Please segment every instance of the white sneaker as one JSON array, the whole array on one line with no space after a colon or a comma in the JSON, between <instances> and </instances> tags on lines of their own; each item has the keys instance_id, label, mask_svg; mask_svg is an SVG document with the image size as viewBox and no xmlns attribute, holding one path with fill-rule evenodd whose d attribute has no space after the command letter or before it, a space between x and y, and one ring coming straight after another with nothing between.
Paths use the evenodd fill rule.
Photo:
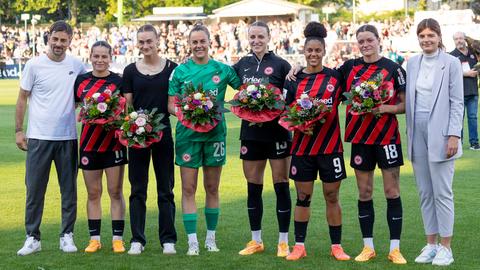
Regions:
<instances>
[{"instance_id":1,"label":"white sneaker","mask_svg":"<svg viewBox=\"0 0 480 270\"><path fill-rule=\"evenodd\" d=\"M164 243L163 246L163 254L170 255L172 255L176 254L175 245L174 243Z\"/></svg>"},{"instance_id":2,"label":"white sneaker","mask_svg":"<svg viewBox=\"0 0 480 270\"><path fill-rule=\"evenodd\" d=\"M219 252L219 250L216 244L215 238L207 238L205 242L205 248L210 252Z\"/></svg>"},{"instance_id":3,"label":"white sneaker","mask_svg":"<svg viewBox=\"0 0 480 270\"><path fill-rule=\"evenodd\" d=\"M454 262L452 251L447 248L441 245L440 244L437 250L437 253L435 257L432 262L432 265L443 266L447 266Z\"/></svg>"},{"instance_id":4,"label":"white sneaker","mask_svg":"<svg viewBox=\"0 0 480 270\"><path fill-rule=\"evenodd\" d=\"M64 234L63 237L60 238L60 244L59 248L64 252L70 253L71 252L77 252L77 248L74 243L73 238L73 233L66 233L68 234Z\"/></svg>"},{"instance_id":5,"label":"white sneaker","mask_svg":"<svg viewBox=\"0 0 480 270\"><path fill-rule=\"evenodd\" d=\"M191 256L198 256L199 254L199 246L198 242L190 242L188 243L189 247L188 250L186 254L186 255Z\"/></svg>"},{"instance_id":6,"label":"white sneaker","mask_svg":"<svg viewBox=\"0 0 480 270\"><path fill-rule=\"evenodd\" d=\"M416 263L431 263L435 257L437 253L437 245L431 245L427 244L423 249L422 247L421 253L415 260Z\"/></svg>"},{"instance_id":7,"label":"white sneaker","mask_svg":"<svg viewBox=\"0 0 480 270\"><path fill-rule=\"evenodd\" d=\"M41 251L41 243L38 239L37 241L33 236L27 236L24 245L21 249L17 251L17 255L22 256L28 255L36 252Z\"/></svg>"},{"instance_id":8,"label":"white sneaker","mask_svg":"<svg viewBox=\"0 0 480 270\"><path fill-rule=\"evenodd\" d=\"M132 241L131 246L128 252L129 255L138 255L140 254L144 251L144 247L141 243L137 242L133 242Z\"/></svg>"}]
</instances>

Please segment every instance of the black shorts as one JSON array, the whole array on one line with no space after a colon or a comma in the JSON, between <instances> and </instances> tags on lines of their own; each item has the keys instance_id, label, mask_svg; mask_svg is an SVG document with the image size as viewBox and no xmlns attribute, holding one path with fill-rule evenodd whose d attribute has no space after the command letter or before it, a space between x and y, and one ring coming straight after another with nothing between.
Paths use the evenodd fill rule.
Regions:
<instances>
[{"instance_id":1,"label":"black shorts","mask_svg":"<svg viewBox=\"0 0 480 270\"><path fill-rule=\"evenodd\" d=\"M253 161L255 160L278 159L282 159L290 156L291 142L289 141L269 142L259 141L241 140L240 159L245 160L249 160Z\"/></svg>"},{"instance_id":2,"label":"black shorts","mask_svg":"<svg viewBox=\"0 0 480 270\"><path fill-rule=\"evenodd\" d=\"M371 171L375 169L376 164L378 164L378 167L382 169L392 168L404 165L401 144L377 145L356 144L352 144L351 153L351 159L350 164L352 168L357 169L363 171Z\"/></svg>"},{"instance_id":3,"label":"black shorts","mask_svg":"<svg viewBox=\"0 0 480 270\"><path fill-rule=\"evenodd\" d=\"M293 155L292 157L289 177L295 181L304 182L316 181L317 177L317 172L322 182L331 183L340 181L346 178L346 173L343 155L343 153L333 153L331 154L312 156L297 156Z\"/></svg>"},{"instance_id":4,"label":"black shorts","mask_svg":"<svg viewBox=\"0 0 480 270\"><path fill-rule=\"evenodd\" d=\"M100 152L80 151L80 157L79 168L86 170L99 170L107 168L112 167L123 165L128 163L127 156L127 151L125 147L120 150L116 151Z\"/></svg>"}]
</instances>

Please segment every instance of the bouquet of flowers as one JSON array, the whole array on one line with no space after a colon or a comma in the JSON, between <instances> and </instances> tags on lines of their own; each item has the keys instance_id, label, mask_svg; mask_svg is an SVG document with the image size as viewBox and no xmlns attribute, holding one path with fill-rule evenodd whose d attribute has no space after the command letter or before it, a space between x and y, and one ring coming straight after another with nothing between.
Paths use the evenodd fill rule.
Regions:
<instances>
[{"instance_id":1,"label":"bouquet of flowers","mask_svg":"<svg viewBox=\"0 0 480 270\"><path fill-rule=\"evenodd\" d=\"M215 128L218 122L222 120L222 113L224 110L217 104L215 96L211 95L209 92L204 90L201 83L196 90L191 82L186 88L183 95L178 94L176 97L176 105L175 112L178 119L183 125L197 132L207 132Z\"/></svg>"},{"instance_id":2,"label":"bouquet of flowers","mask_svg":"<svg viewBox=\"0 0 480 270\"><path fill-rule=\"evenodd\" d=\"M145 148L156 142L161 140L163 133L162 131L166 126L160 122L164 118L164 114L156 114L157 109L155 108L150 111L144 110L133 111L124 117L124 121L120 128L116 132L116 137L119 138L120 143L127 147L138 148Z\"/></svg>"},{"instance_id":3,"label":"bouquet of flowers","mask_svg":"<svg viewBox=\"0 0 480 270\"><path fill-rule=\"evenodd\" d=\"M248 83L242 85L232 100L228 102L231 106L231 111L239 117L254 124L257 123L261 123L271 121L280 115L283 111L285 104L281 90L271 84Z\"/></svg>"},{"instance_id":4,"label":"bouquet of flowers","mask_svg":"<svg viewBox=\"0 0 480 270\"><path fill-rule=\"evenodd\" d=\"M90 97L86 97L78 115L78 121L84 124L95 124L104 125L106 129L110 126L115 126L115 122L121 120L121 113L123 112L126 101L125 97L120 96L118 92L111 93L113 92L108 89L101 93L95 93Z\"/></svg>"},{"instance_id":5,"label":"bouquet of flowers","mask_svg":"<svg viewBox=\"0 0 480 270\"><path fill-rule=\"evenodd\" d=\"M352 85L350 92L343 93L347 99L344 103L350 106L349 112L354 115L361 115L367 113L372 113L372 109L376 108L383 104L392 98L394 93L393 86L392 82L383 82L383 74L380 73L371 80L366 81L362 82L358 82L354 85ZM377 117L380 115L376 115Z\"/></svg>"},{"instance_id":6,"label":"bouquet of flowers","mask_svg":"<svg viewBox=\"0 0 480 270\"><path fill-rule=\"evenodd\" d=\"M324 123L326 114L330 112L331 108L327 105L322 100L317 98L313 98L304 93L300 97L300 98L293 102L283 115L280 117L279 124L285 128L290 131L299 131L308 135L312 135L315 125Z\"/></svg>"}]
</instances>

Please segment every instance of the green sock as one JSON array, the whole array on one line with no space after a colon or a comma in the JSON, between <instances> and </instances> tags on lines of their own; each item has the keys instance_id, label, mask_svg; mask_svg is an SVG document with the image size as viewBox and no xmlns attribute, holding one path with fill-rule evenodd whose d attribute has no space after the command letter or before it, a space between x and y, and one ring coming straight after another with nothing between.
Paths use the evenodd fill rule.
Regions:
<instances>
[{"instance_id":1,"label":"green sock","mask_svg":"<svg viewBox=\"0 0 480 270\"><path fill-rule=\"evenodd\" d=\"M205 208L205 216L206 220L207 230L214 231L216 230L216 227L218 223L219 212L219 208Z\"/></svg>"},{"instance_id":2,"label":"green sock","mask_svg":"<svg viewBox=\"0 0 480 270\"><path fill-rule=\"evenodd\" d=\"M188 214L183 214L183 221L186 233L189 234L196 233L197 219L197 213L192 213Z\"/></svg>"}]
</instances>

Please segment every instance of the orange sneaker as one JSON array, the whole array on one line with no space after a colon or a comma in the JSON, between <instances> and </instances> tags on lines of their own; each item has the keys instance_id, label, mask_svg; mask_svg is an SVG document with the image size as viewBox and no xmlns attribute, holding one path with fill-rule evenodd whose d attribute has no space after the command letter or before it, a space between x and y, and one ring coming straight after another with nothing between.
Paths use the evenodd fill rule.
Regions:
<instances>
[{"instance_id":1,"label":"orange sneaker","mask_svg":"<svg viewBox=\"0 0 480 270\"><path fill-rule=\"evenodd\" d=\"M355 259L355 261L360 262L364 262L368 261L372 259L377 256L376 255L375 250L368 246L364 246L364 247L362 251Z\"/></svg>"},{"instance_id":2,"label":"orange sneaker","mask_svg":"<svg viewBox=\"0 0 480 270\"><path fill-rule=\"evenodd\" d=\"M295 245L293 248L292 252L287 256L286 255L286 260L295 261L307 256L306 250L304 245Z\"/></svg>"},{"instance_id":3,"label":"orange sneaker","mask_svg":"<svg viewBox=\"0 0 480 270\"><path fill-rule=\"evenodd\" d=\"M239 255L251 255L255 253L259 253L264 251L264 245L265 244L261 243L256 242L258 241L252 240L247 243L246 247L239 252Z\"/></svg>"},{"instance_id":4,"label":"orange sneaker","mask_svg":"<svg viewBox=\"0 0 480 270\"><path fill-rule=\"evenodd\" d=\"M405 258L403 256L398 248L396 248L392 250L393 251L389 253L388 258L392 263L397 264L406 264L407 262Z\"/></svg>"},{"instance_id":5,"label":"orange sneaker","mask_svg":"<svg viewBox=\"0 0 480 270\"><path fill-rule=\"evenodd\" d=\"M112 240L112 249L114 253L121 253L125 252L125 248L123 240Z\"/></svg>"},{"instance_id":6,"label":"orange sneaker","mask_svg":"<svg viewBox=\"0 0 480 270\"><path fill-rule=\"evenodd\" d=\"M89 241L89 245L85 248L85 252L90 253L94 253L101 249L102 246L99 240L96 240L92 239L90 240Z\"/></svg>"},{"instance_id":7,"label":"orange sneaker","mask_svg":"<svg viewBox=\"0 0 480 270\"><path fill-rule=\"evenodd\" d=\"M350 256L345 253L341 245L340 244L336 244L331 246L331 255L337 260L341 261L345 261L350 260Z\"/></svg>"},{"instance_id":8,"label":"orange sneaker","mask_svg":"<svg viewBox=\"0 0 480 270\"><path fill-rule=\"evenodd\" d=\"M277 257L285 257L289 255L289 247L287 243L285 242L281 242L277 247Z\"/></svg>"}]
</instances>

